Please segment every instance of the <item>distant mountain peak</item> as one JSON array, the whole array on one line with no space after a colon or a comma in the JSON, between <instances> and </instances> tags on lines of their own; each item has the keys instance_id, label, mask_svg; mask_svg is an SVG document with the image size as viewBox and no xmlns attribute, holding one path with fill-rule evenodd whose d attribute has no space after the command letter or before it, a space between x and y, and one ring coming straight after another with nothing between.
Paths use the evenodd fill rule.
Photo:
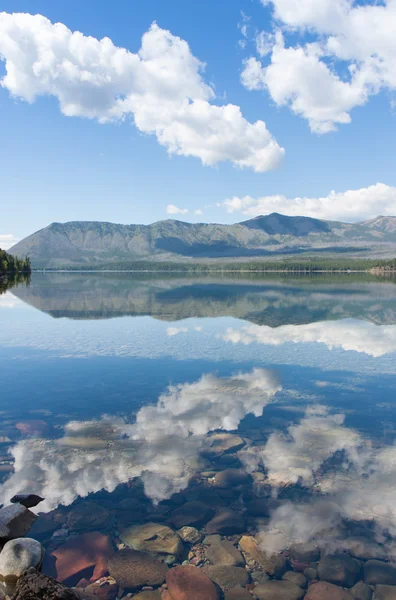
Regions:
<instances>
[{"instance_id":1,"label":"distant mountain peak","mask_svg":"<svg viewBox=\"0 0 396 600\"><path fill-rule=\"evenodd\" d=\"M249 228L262 230L271 235L283 235L306 236L312 233L325 233L331 231L327 222L315 218L300 216L289 216L274 212L267 215L262 215L240 223L242 225Z\"/></svg>"}]
</instances>

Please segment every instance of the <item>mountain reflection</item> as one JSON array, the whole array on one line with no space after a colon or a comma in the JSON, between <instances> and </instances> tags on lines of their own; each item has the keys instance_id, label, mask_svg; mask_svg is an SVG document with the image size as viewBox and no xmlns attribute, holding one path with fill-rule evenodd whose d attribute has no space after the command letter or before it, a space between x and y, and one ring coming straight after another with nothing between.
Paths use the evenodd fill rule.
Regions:
<instances>
[{"instance_id":1,"label":"mountain reflection","mask_svg":"<svg viewBox=\"0 0 396 600\"><path fill-rule=\"evenodd\" d=\"M27 303L55 318L66 317L72 319L105 319L122 316L141 316L148 315L162 320L175 321L192 317L214 317L229 316L272 327L288 324L301 324L338 319L357 318L378 324L396 324L396 310L394 300L395 283L385 282L364 276L354 277L344 276L340 280L335 276L315 276L311 278L266 278L255 276L209 276L198 279L194 277L145 277L128 274L34 274L29 288L18 287L12 292Z\"/></svg>"}]
</instances>

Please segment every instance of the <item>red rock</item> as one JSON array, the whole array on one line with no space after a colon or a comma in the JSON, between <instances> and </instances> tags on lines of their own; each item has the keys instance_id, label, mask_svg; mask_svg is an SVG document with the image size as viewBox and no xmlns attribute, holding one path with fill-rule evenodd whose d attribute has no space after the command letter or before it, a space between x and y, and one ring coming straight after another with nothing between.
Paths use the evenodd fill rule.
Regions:
<instances>
[{"instance_id":1,"label":"red rock","mask_svg":"<svg viewBox=\"0 0 396 600\"><path fill-rule=\"evenodd\" d=\"M62 545L45 557L42 570L46 574L56 578L60 582L65 583L69 586L72 586L83 578L88 578L91 582L95 581L108 573L108 562L113 553L113 548L109 537L97 532L90 532L74 538Z\"/></svg>"},{"instance_id":2,"label":"red rock","mask_svg":"<svg viewBox=\"0 0 396 600\"><path fill-rule=\"evenodd\" d=\"M89 585L86 589L86 591L91 593L94 598L100 600L114 600L117 598L118 588L117 584L108 582L100 584L96 583Z\"/></svg>"},{"instance_id":3,"label":"red rock","mask_svg":"<svg viewBox=\"0 0 396 600\"><path fill-rule=\"evenodd\" d=\"M216 586L202 570L192 566L176 566L168 571L166 578L166 582L168 586L170 597L164 596L168 600L218 600L219 596ZM165 599L163 594L162 600Z\"/></svg>"},{"instance_id":4,"label":"red rock","mask_svg":"<svg viewBox=\"0 0 396 600\"><path fill-rule=\"evenodd\" d=\"M325 582L318 582L310 586L304 600L354 600L353 596L349 592L338 586Z\"/></svg>"}]
</instances>

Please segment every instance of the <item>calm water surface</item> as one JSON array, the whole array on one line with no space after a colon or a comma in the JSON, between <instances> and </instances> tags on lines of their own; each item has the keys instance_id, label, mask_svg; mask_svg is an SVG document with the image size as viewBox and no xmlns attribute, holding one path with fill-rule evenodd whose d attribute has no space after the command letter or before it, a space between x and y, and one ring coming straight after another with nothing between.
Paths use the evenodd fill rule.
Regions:
<instances>
[{"instance_id":1,"label":"calm water surface","mask_svg":"<svg viewBox=\"0 0 396 600\"><path fill-rule=\"evenodd\" d=\"M0 502L5 503L16 493L38 493L46 499L37 509L52 514L57 510L69 515L87 501L106 508L115 517L111 536L135 521L169 522L175 507L193 499L216 498L245 518L246 532L264 532L268 546L281 551L293 543L313 541L328 548L347 550L355 537L391 557L395 556L396 516L396 290L395 282L345 276L277 279L253 277L138 277L116 274L34 274L30 286L18 286L0 296L1 483ZM233 485L217 494L212 476L228 468L243 468L250 476L241 487ZM253 515L248 503L258 497L269 498L267 515ZM53 529L38 534L46 546L54 546ZM139 499L141 512L127 512L125 500ZM230 432L240 437L220 437L218 432ZM97 529L108 529L108 525L95 523Z\"/></svg>"}]
</instances>

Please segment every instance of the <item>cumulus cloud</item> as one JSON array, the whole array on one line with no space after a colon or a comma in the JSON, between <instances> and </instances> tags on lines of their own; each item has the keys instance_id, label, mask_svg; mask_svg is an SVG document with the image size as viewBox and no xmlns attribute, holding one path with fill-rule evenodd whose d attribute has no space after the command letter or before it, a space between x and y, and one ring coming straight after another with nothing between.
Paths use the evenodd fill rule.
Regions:
<instances>
[{"instance_id":1,"label":"cumulus cloud","mask_svg":"<svg viewBox=\"0 0 396 600\"><path fill-rule=\"evenodd\" d=\"M171 215L184 214L188 214L189 210L184 208L180 208L172 204L169 204L167 207L167 213Z\"/></svg>"},{"instance_id":2,"label":"cumulus cloud","mask_svg":"<svg viewBox=\"0 0 396 600\"><path fill-rule=\"evenodd\" d=\"M91 118L103 123L131 118L140 132L155 135L158 141L171 154L197 157L207 166L228 160L235 166L261 172L276 168L282 160L284 151L271 135L263 121L251 123L243 117L240 107L232 104L219 106L213 103L215 96L213 88L205 82L202 76L205 66L192 53L187 42L154 24L143 36L140 51L134 53L114 45L109 38L98 39L71 31L62 23L52 24L45 16L22 13L10 14L3 12L0 16L0 57L5 61L6 73L0 84L14 96L31 103L39 96L49 95L57 98L63 115Z\"/></svg>"},{"instance_id":3,"label":"cumulus cloud","mask_svg":"<svg viewBox=\"0 0 396 600\"><path fill-rule=\"evenodd\" d=\"M216 429L235 430L243 418L250 413L260 417L265 406L272 401L281 386L274 374L264 368L223 378L207 373L196 382L171 386L159 399L156 405L143 407L137 414L135 423L129 423L121 418L105 417L98 421L84 422L72 422L66 425L63 437L56 440L30 439L19 442L11 450L15 460L15 472L2 486L0 492L0 502L7 502L15 493L34 492L46 498L45 503L40 504L40 510L51 510L61 503L67 505L73 502L77 497L101 490L113 491L117 485L136 477L142 477L147 495L155 502L168 498L174 493L186 487L199 462L199 453L204 444L207 433Z\"/></svg>"},{"instance_id":4,"label":"cumulus cloud","mask_svg":"<svg viewBox=\"0 0 396 600\"><path fill-rule=\"evenodd\" d=\"M13 234L0 234L0 249L2 249L7 250L19 241Z\"/></svg>"},{"instance_id":5,"label":"cumulus cloud","mask_svg":"<svg viewBox=\"0 0 396 600\"><path fill-rule=\"evenodd\" d=\"M339 124L350 123L352 109L366 103L370 97L384 90L392 92L396 90L396 39L394 35L396 24L396 0L388 0L383 4L374 1L370 4L360 5L352 0L262 0L263 4L273 8L275 20L274 30L261 32L257 39L257 50L260 57L269 55L269 61L263 62L252 56L245 61L241 82L250 90L266 90L277 105L289 107L292 112L308 120L311 130L321 134L333 131ZM298 43L295 35L288 46L284 39L291 34L310 34L310 42ZM268 40L262 47L260 40Z\"/></svg>"},{"instance_id":6,"label":"cumulus cloud","mask_svg":"<svg viewBox=\"0 0 396 600\"><path fill-rule=\"evenodd\" d=\"M298 325L285 325L275 328L267 326L253 325L245 326L240 329L228 328L222 339L235 344L240 343L247 345L253 343L258 343L273 346L277 346L287 343L318 343L325 344L330 350L334 348L341 348L346 351L353 351L365 354L377 358L390 353L396 352L396 325L376 325L372 323L353 319L343 319L336 321L328 321Z\"/></svg>"},{"instance_id":7,"label":"cumulus cloud","mask_svg":"<svg viewBox=\"0 0 396 600\"><path fill-rule=\"evenodd\" d=\"M353 222L373 218L379 215L391 216L396 215L396 187L389 186L382 183L377 184L364 188L342 192L331 191L327 196L317 198L301 197L291 198L281 195L266 196L255 198L250 196L229 198L218 205L224 207L229 213L240 212L250 217L277 212L290 216L310 216L315 218Z\"/></svg>"}]
</instances>

